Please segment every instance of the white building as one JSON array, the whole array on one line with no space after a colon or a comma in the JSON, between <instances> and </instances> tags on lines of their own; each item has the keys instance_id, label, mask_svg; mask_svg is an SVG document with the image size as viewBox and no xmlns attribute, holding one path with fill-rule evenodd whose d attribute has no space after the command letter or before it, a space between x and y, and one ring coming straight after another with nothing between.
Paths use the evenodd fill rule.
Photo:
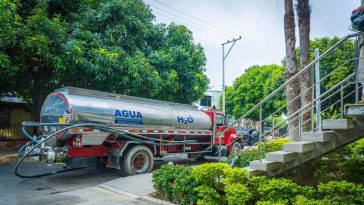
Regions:
<instances>
[{"instance_id":1,"label":"white building","mask_svg":"<svg viewBox=\"0 0 364 205\"><path fill-rule=\"evenodd\" d=\"M210 90L205 93L205 96L198 101L194 103L193 104L193 105L198 106L199 109L204 108L210 108L213 106L215 106L218 111L220 109L219 100L221 96L221 91L214 90Z\"/></svg>"}]
</instances>

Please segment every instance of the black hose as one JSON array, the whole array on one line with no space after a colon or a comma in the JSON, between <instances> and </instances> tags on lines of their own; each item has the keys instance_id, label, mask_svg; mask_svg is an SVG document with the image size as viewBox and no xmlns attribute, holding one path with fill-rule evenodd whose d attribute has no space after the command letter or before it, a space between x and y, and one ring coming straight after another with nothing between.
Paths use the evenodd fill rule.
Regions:
<instances>
[{"instance_id":1,"label":"black hose","mask_svg":"<svg viewBox=\"0 0 364 205\"><path fill-rule=\"evenodd\" d=\"M22 178L33 178L45 176L54 174L59 173L77 170L81 168L68 169L57 171L53 171L53 172L36 175L23 175L18 172L18 169L20 165L26 157L30 156L30 153L32 153L32 151L43 143L47 141L53 137L57 135L57 134L72 128L82 126L82 124L78 124L80 125L75 125L64 128L61 129L51 134L45 138L41 140L35 145L26 153L23 155L17 163L14 170L16 176L18 176ZM37 126L40 124L33 123L36 124L33 126ZM85 124L86 126L88 125L86 124Z\"/></svg>"},{"instance_id":2,"label":"black hose","mask_svg":"<svg viewBox=\"0 0 364 205\"><path fill-rule=\"evenodd\" d=\"M49 135L42 140L38 141L30 136L27 132L25 128L30 126L51 125L60 125L65 126L68 124L50 123L42 123L26 122L22 123L23 127L23 131L26 136L35 143L36 143L28 152L23 155L21 153L25 146L23 146L19 149L18 154L21 158L17 163L14 171L16 176L23 178L33 178L45 176L65 172L77 170L83 168L77 168L61 170L37 175L23 175L18 172L19 167L26 157L33 156L38 156L34 154L30 154L34 149L38 147L43 143L54 137L59 133L63 132L69 129L77 127L91 127L99 129L103 131L114 133L116 132L127 139L144 143L145 144L160 146L172 146L179 145L188 144L188 143L176 141L171 141L159 139L151 139L147 137L140 135L129 133L122 131L117 130L109 127L97 124L89 124L91 123L83 124L78 124L63 128ZM162 142L162 141L166 141L171 143L157 143L149 141L145 141L141 139L145 139ZM143 138L139 139L135 137ZM85 168L87 167L82 167Z\"/></svg>"}]
</instances>

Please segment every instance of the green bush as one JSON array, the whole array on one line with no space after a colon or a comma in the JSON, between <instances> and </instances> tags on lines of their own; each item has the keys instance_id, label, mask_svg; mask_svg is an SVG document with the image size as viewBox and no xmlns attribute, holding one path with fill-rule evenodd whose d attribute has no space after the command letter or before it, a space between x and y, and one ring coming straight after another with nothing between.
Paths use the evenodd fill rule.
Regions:
<instances>
[{"instance_id":1,"label":"green bush","mask_svg":"<svg viewBox=\"0 0 364 205\"><path fill-rule=\"evenodd\" d=\"M241 184L246 184L247 180L248 171L247 170L243 168L238 168L237 167L233 168L225 169L224 172L225 178L223 179L223 183L227 185L230 184L238 183Z\"/></svg>"},{"instance_id":2,"label":"green bush","mask_svg":"<svg viewBox=\"0 0 364 205\"><path fill-rule=\"evenodd\" d=\"M276 202L268 201L258 201L257 200L256 205L285 205L289 203L286 201L280 201Z\"/></svg>"},{"instance_id":3,"label":"green bush","mask_svg":"<svg viewBox=\"0 0 364 205\"><path fill-rule=\"evenodd\" d=\"M258 195L261 199L265 201L276 202L283 202L288 201L286 202L292 203L294 198L298 195L302 195L311 197L313 196L315 191L312 187L308 187L300 186L290 180L282 178L272 178L274 179L267 180L266 183L260 184L261 185L257 188L258 194Z\"/></svg>"},{"instance_id":4,"label":"green bush","mask_svg":"<svg viewBox=\"0 0 364 205\"><path fill-rule=\"evenodd\" d=\"M324 199L331 200L337 202L341 204L364 204L364 189L362 185L360 185L345 181L329 181L331 182L319 184L317 189L318 196L322 197Z\"/></svg>"},{"instance_id":5,"label":"green bush","mask_svg":"<svg viewBox=\"0 0 364 205\"><path fill-rule=\"evenodd\" d=\"M225 186L226 198L228 205L245 205L247 201L251 199L252 198L252 194L251 194L246 186L247 185L245 185L238 183L234 183L232 184L228 184Z\"/></svg>"},{"instance_id":6,"label":"green bush","mask_svg":"<svg viewBox=\"0 0 364 205\"><path fill-rule=\"evenodd\" d=\"M258 188L262 186L267 183L269 179L267 177L263 176L254 176L248 179L248 186L250 190L250 191L253 195L254 198L258 199L260 195L259 196Z\"/></svg>"},{"instance_id":7,"label":"green bush","mask_svg":"<svg viewBox=\"0 0 364 205\"><path fill-rule=\"evenodd\" d=\"M259 151L257 146L248 150L244 150L239 152L238 153L229 155L228 159L228 163L232 163L231 162L236 156L238 156L238 160L235 162L235 166L240 167L247 167L251 161L260 159L259 158ZM269 152L277 151L283 149L283 144L290 142L291 141L287 138L281 138L267 142L262 142L261 145L262 153L264 153L264 149L266 149L268 153Z\"/></svg>"},{"instance_id":8,"label":"green bush","mask_svg":"<svg viewBox=\"0 0 364 205\"><path fill-rule=\"evenodd\" d=\"M194 198L193 193L185 190L194 189L189 186L197 186L193 178L187 179L182 179L188 175L192 175L192 168L185 166L178 166L180 165L175 166L163 165L160 169L153 172L153 182L154 188L162 194L167 200L173 200L176 196L179 200L182 193L190 193L193 195L188 197ZM175 184L176 181L182 184L178 185ZM177 188L175 193L175 188Z\"/></svg>"},{"instance_id":9,"label":"green bush","mask_svg":"<svg viewBox=\"0 0 364 205\"><path fill-rule=\"evenodd\" d=\"M339 168L339 169L342 174L343 174L342 178L348 181L357 183L364 184L364 157L354 156L338 164Z\"/></svg>"},{"instance_id":10,"label":"green bush","mask_svg":"<svg viewBox=\"0 0 364 205\"><path fill-rule=\"evenodd\" d=\"M225 199L224 198L224 197L219 194L215 189L208 186L209 185L204 184L193 189L198 192L198 196L197 203L199 205L217 205L224 204Z\"/></svg>"},{"instance_id":11,"label":"green bush","mask_svg":"<svg viewBox=\"0 0 364 205\"><path fill-rule=\"evenodd\" d=\"M197 197L197 192L194 188L198 186L198 185L195 179L192 174L192 167L185 167L179 174L175 180L173 186L173 196L174 200L173 201L179 204L186 205L192 204L197 201L198 195Z\"/></svg>"},{"instance_id":12,"label":"green bush","mask_svg":"<svg viewBox=\"0 0 364 205\"><path fill-rule=\"evenodd\" d=\"M231 169L229 165L225 163L205 163L194 168L193 171L193 175L197 182L203 185L206 185L212 188L219 190L223 190L223 186L222 179L225 175L226 170L227 170Z\"/></svg>"},{"instance_id":13,"label":"green bush","mask_svg":"<svg viewBox=\"0 0 364 205\"><path fill-rule=\"evenodd\" d=\"M295 203L294 201L293 205L339 205L339 203L328 199L314 199L305 197L305 196L300 195L295 198Z\"/></svg>"}]
</instances>

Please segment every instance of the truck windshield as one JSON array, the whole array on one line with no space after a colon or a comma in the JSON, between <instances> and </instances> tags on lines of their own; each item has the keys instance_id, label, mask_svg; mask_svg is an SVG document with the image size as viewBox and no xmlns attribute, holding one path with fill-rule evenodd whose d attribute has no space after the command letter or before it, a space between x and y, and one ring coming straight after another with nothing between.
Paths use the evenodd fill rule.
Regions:
<instances>
[{"instance_id":1,"label":"truck windshield","mask_svg":"<svg viewBox=\"0 0 364 205\"><path fill-rule=\"evenodd\" d=\"M224 126L225 125L224 120L224 119L223 115L216 115L216 125L219 126Z\"/></svg>"}]
</instances>

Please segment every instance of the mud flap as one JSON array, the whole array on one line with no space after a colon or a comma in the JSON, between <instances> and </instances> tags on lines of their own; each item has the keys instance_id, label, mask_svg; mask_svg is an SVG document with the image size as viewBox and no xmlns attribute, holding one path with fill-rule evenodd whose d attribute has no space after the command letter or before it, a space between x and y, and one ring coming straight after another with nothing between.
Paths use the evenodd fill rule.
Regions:
<instances>
[{"instance_id":1,"label":"mud flap","mask_svg":"<svg viewBox=\"0 0 364 205\"><path fill-rule=\"evenodd\" d=\"M111 150L109 153L107 162L106 167L111 168L120 169L120 158L121 154L120 149L115 149L117 150Z\"/></svg>"}]
</instances>

